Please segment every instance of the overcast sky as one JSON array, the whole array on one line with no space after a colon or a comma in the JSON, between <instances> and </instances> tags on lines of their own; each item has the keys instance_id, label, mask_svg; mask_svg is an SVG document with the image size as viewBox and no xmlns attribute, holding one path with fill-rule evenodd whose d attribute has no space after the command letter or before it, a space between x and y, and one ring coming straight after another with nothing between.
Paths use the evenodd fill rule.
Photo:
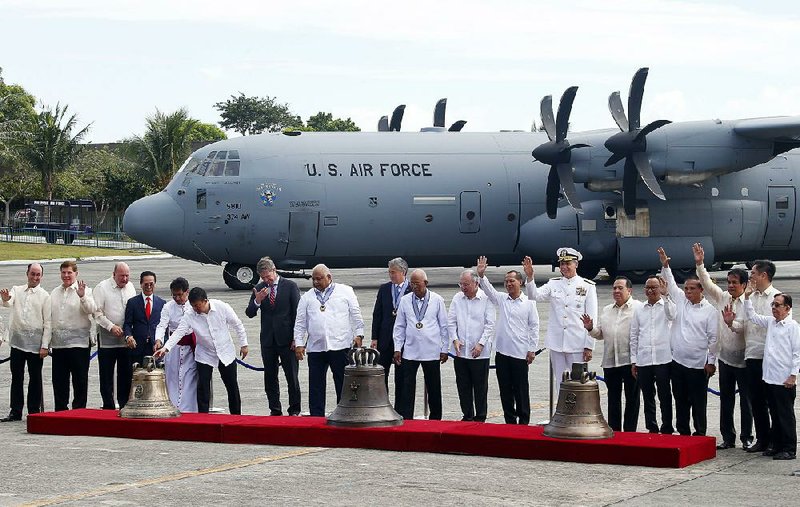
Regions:
<instances>
[{"instance_id":1,"label":"overcast sky","mask_svg":"<svg viewBox=\"0 0 800 507\"><path fill-rule=\"evenodd\" d=\"M742 0L666 1L538 1L408 0L391 2L348 0L309 2L162 0L0 0L0 63L5 81L22 85L46 105L68 104L82 125L92 121L91 142L112 142L143 131L144 118L158 108L168 113L185 106L193 117L215 124L221 119L213 104L241 91L248 95L275 96L304 119L321 110L352 119L364 130L375 131L378 118L402 103L407 105L403 131L430 125L436 99L448 97L448 122L468 120L464 131L529 130L543 95L552 94L555 102L569 85L580 85L571 120L573 132L615 126L606 106L609 93L619 89L625 101L632 76L638 67L650 66L642 116L643 123L657 119L682 120L800 114L800 8L796 1L746 2Z\"/></svg>"}]
</instances>

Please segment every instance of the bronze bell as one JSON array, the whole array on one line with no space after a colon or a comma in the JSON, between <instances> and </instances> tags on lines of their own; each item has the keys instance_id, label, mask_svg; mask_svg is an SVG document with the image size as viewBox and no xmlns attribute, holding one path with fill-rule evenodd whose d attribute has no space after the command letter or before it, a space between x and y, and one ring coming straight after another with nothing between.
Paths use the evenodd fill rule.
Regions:
<instances>
[{"instance_id":1,"label":"bronze bell","mask_svg":"<svg viewBox=\"0 0 800 507\"><path fill-rule=\"evenodd\" d=\"M613 431L608 425L601 411L599 390L595 372L588 372L588 365L584 363L573 363L571 373L568 369L563 372L556 411L544 429L544 436L567 439L601 439L613 437Z\"/></svg>"},{"instance_id":2,"label":"bronze bell","mask_svg":"<svg viewBox=\"0 0 800 507\"><path fill-rule=\"evenodd\" d=\"M163 366L157 367L152 356L144 356L143 365L134 364L133 378L128 402L120 411L119 416L125 418L171 418L180 416L179 410L173 405L169 399L166 387L165 374Z\"/></svg>"},{"instance_id":3,"label":"bronze bell","mask_svg":"<svg viewBox=\"0 0 800 507\"><path fill-rule=\"evenodd\" d=\"M403 419L390 405L384 381L384 368L378 364L379 352L371 348L355 348L348 350L348 364L345 368L342 395L337 407L327 418L327 424L334 426L357 427L396 426L403 424Z\"/></svg>"}]
</instances>

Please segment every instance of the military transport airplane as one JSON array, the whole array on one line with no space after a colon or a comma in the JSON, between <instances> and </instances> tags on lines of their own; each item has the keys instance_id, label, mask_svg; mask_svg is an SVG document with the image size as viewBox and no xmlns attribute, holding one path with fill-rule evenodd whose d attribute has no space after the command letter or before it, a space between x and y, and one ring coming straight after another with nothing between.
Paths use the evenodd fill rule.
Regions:
<instances>
[{"instance_id":1,"label":"military transport airplane","mask_svg":"<svg viewBox=\"0 0 800 507\"><path fill-rule=\"evenodd\" d=\"M393 257L402 256L415 266L472 266L479 255L486 255L497 265L516 264L527 254L538 263L554 263L557 246L574 246L583 252L580 273L593 278L602 267L613 273L639 274L658 267L656 247L665 246L676 268L694 269L690 244L702 242L708 263L729 263L763 257L781 260L800 259L800 235L793 235L797 223L796 186L800 176L800 116L680 122L658 120L642 126L640 114L647 68L634 75L625 111L618 91L610 95L609 106L618 129L568 133L569 118L577 87L567 89L554 116L551 96L541 100L542 132L466 133L444 127L443 110L437 107L436 126L412 133L400 132L399 118L384 132L336 133L289 132L240 137L214 143L194 152L163 191L136 201L125 211L124 230L135 239L175 255L200 262L224 264L223 277L230 288L246 289L258 279L254 266L261 256L270 255L282 271L300 271L321 262L333 267L380 267Z\"/></svg>"}]
</instances>

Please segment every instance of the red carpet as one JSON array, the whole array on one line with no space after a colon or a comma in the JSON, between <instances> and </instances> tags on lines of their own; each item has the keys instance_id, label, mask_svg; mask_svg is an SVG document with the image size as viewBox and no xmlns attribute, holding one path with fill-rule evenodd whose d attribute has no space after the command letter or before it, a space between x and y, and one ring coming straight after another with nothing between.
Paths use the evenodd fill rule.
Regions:
<instances>
[{"instance_id":1,"label":"red carpet","mask_svg":"<svg viewBox=\"0 0 800 507\"><path fill-rule=\"evenodd\" d=\"M82 409L72 411L52 412L30 415L27 420L28 433L42 434L96 436L147 439L304 446L361 448L402 451L448 453L509 458L680 468L716 457L715 439L711 437L691 437L618 432L613 438L604 440L564 440L545 437L541 426L520 426L452 421L407 420L403 426L387 428L346 428L327 426L323 417L282 417L188 414L172 419L121 419L116 411Z\"/></svg>"}]
</instances>

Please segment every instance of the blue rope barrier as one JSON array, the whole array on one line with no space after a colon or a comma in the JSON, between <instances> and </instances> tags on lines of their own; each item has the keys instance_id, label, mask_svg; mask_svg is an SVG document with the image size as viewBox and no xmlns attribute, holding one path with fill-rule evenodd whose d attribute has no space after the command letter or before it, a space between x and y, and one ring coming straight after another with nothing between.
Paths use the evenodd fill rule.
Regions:
<instances>
[{"instance_id":1,"label":"blue rope barrier","mask_svg":"<svg viewBox=\"0 0 800 507\"><path fill-rule=\"evenodd\" d=\"M236 362L246 368L255 371L259 371L263 372L264 370L263 366L260 368L249 364L239 359L236 359Z\"/></svg>"},{"instance_id":2,"label":"blue rope barrier","mask_svg":"<svg viewBox=\"0 0 800 507\"><path fill-rule=\"evenodd\" d=\"M10 355L9 357L2 359L0 359L0 364L2 364L9 361L10 359Z\"/></svg>"}]
</instances>

